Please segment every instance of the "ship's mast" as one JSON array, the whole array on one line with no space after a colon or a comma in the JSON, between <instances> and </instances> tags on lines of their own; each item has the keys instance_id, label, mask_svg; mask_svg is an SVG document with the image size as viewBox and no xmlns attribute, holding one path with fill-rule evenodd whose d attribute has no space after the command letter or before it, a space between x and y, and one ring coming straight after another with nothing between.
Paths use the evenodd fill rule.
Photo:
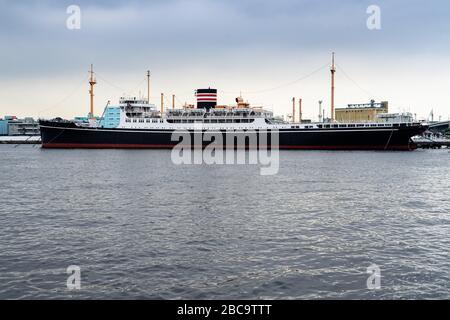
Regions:
<instances>
[{"instance_id":1,"label":"ship's mast","mask_svg":"<svg viewBox=\"0 0 450 320\"><path fill-rule=\"evenodd\" d=\"M150 105L150 72L148 69L147 74L148 90L148 102Z\"/></svg>"},{"instance_id":2,"label":"ship's mast","mask_svg":"<svg viewBox=\"0 0 450 320\"><path fill-rule=\"evenodd\" d=\"M97 83L95 78L94 77L93 65L91 63L90 74L90 78L89 82L90 86L90 92L89 90L90 96L90 109L89 118L93 118L94 116L94 85Z\"/></svg>"},{"instance_id":3,"label":"ship's mast","mask_svg":"<svg viewBox=\"0 0 450 320\"><path fill-rule=\"evenodd\" d=\"M335 118L334 105L334 100L335 82L335 74L336 70L335 65L335 54L333 51L332 56L331 77L331 120L333 123Z\"/></svg>"},{"instance_id":4,"label":"ship's mast","mask_svg":"<svg viewBox=\"0 0 450 320\"><path fill-rule=\"evenodd\" d=\"M292 123L295 123L295 106L296 108L295 104L295 100L296 102L295 96L292 100L293 105L292 108Z\"/></svg>"},{"instance_id":5,"label":"ship's mast","mask_svg":"<svg viewBox=\"0 0 450 320\"><path fill-rule=\"evenodd\" d=\"M319 100L319 114L318 116L319 122L323 122L322 117L322 105L323 101L321 100Z\"/></svg>"},{"instance_id":6,"label":"ship's mast","mask_svg":"<svg viewBox=\"0 0 450 320\"><path fill-rule=\"evenodd\" d=\"M300 98L299 101L299 123L302 123L302 98Z\"/></svg>"}]
</instances>

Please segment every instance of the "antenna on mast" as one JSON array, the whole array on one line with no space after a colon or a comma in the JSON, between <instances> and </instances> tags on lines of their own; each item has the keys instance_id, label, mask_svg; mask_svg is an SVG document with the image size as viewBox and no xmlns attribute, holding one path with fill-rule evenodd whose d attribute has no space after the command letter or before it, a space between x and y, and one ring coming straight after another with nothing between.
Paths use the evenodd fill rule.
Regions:
<instances>
[{"instance_id":1,"label":"antenna on mast","mask_svg":"<svg viewBox=\"0 0 450 320\"><path fill-rule=\"evenodd\" d=\"M335 64L335 54L333 51L332 56L331 77L331 122L334 122L335 118L334 106L334 102L335 80L335 75L336 71Z\"/></svg>"},{"instance_id":2,"label":"antenna on mast","mask_svg":"<svg viewBox=\"0 0 450 320\"><path fill-rule=\"evenodd\" d=\"M94 85L97 83L95 77L94 78L93 64L91 64L90 73L90 81L89 79L90 89L89 91L90 95L90 109L89 118L93 118L94 116Z\"/></svg>"}]
</instances>

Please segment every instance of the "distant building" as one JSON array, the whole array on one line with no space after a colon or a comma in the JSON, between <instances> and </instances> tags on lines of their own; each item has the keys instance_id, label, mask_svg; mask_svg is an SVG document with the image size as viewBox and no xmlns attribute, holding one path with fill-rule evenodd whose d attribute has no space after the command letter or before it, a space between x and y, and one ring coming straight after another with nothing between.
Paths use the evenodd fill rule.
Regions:
<instances>
[{"instance_id":1,"label":"distant building","mask_svg":"<svg viewBox=\"0 0 450 320\"><path fill-rule=\"evenodd\" d=\"M89 117L85 116L76 116L78 117L74 117L74 121L78 123L79 122L86 122L86 124L89 120Z\"/></svg>"},{"instance_id":2,"label":"distant building","mask_svg":"<svg viewBox=\"0 0 450 320\"><path fill-rule=\"evenodd\" d=\"M97 117L81 116L77 116L72 120L79 125L88 124L93 121L98 123L99 122L100 122L102 118L101 117Z\"/></svg>"},{"instance_id":3,"label":"distant building","mask_svg":"<svg viewBox=\"0 0 450 320\"><path fill-rule=\"evenodd\" d=\"M4 135L9 135L9 124L12 120L13 121L18 119L14 116L4 116L4 118L2 119L0 119L0 135L6 136Z\"/></svg>"},{"instance_id":4,"label":"distant building","mask_svg":"<svg viewBox=\"0 0 450 320\"><path fill-rule=\"evenodd\" d=\"M7 135L11 136L28 135L26 136L35 135L39 135L40 133L39 126L38 122L33 119L34 118L27 117L23 119L18 119L14 116L6 116L0 120L0 135Z\"/></svg>"},{"instance_id":5,"label":"distant building","mask_svg":"<svg viewBox=\"0 0 450 320\"><path fill-rule=\"evenodd\" d=\"M373 122L378 120L377 117L380 114L384 113L388 113L388 102L386 101L380 103L376 103L373 99L370 103L366 104L349 104L347 108L335 108L335 118L337 122Z\"/></svg>"}]
</instances>

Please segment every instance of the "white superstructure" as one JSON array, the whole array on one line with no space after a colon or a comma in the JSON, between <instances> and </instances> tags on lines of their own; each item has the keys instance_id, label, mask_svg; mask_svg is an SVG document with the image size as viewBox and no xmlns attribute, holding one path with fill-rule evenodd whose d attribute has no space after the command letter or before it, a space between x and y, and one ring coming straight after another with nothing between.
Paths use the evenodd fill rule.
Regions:
<instances>
[{"instance_id":1,"label":"white superstructure","mask_svg":"<svg viewBox=\"0 0 450 320\"><path fill-rule=\"evenodd\" d=\"M121 112L120 115L120 122L117 128L124 129L136 129L149 130L153 129L166 130L196 130L200 129L209 130L249 130L272 129L334 129L338 130L344 128L357 130L373 128L398 127L406 121L379 122L377 123L331 123L327 122L317 123L292 123L282 122L278 119L274 118L273 113L261 107L250 107L247 103L244 108L239 105L234 107L222 106L218 108L210 109L197 109L193 108L175 109L168 110L162 114L155 105L149 103L145 100L133 98L121 98L120 103Z\"/></svg>"}]
</instances>

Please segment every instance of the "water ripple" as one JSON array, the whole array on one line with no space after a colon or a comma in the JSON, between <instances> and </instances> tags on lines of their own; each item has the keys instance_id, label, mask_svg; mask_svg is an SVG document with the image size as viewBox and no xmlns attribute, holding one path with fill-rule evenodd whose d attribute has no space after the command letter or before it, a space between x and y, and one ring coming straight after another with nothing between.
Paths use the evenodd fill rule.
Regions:
<instances>
[{"instance_id":1,"label":"water ripple","mask_svg":"<svg viewBox=\"0 0 450 320\"><path fill-rule=\"evenodd\" d=\"M281 152L279 175L261 177L256 166L177 166L170 164L170 151L80 150L42 150L26 146L0 146L2 193L0 208L0 299L93 299L270 299L381 299L450 298L450 238L450 165L447 151L420 151L411 153L381 152ZM81 291L69 291L66 287L68 265L80 265L82 274ZM367 267L374 263L381 268L381 290L367 290Z\"/></svg>"}]
</instances>

